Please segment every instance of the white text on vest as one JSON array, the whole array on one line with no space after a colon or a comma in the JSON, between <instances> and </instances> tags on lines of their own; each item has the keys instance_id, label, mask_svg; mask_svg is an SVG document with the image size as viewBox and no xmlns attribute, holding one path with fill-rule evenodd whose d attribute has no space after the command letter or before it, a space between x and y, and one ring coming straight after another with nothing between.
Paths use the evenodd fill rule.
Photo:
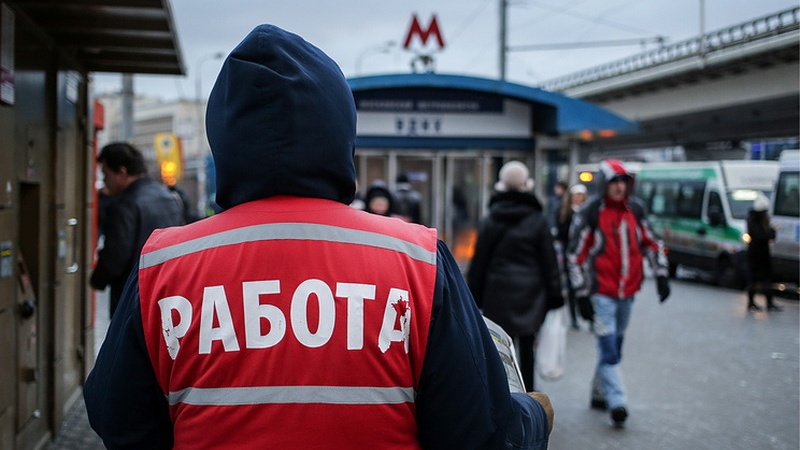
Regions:
<instances>
[{"instance_id":1,"label":"white text on vest","mask_svg":"<svg viewBox=\"0 0 800 450\"><path fill-rule=\"evenodd\" d=\"M272 304L260 303L261 296L281 294L280 280L251 281L242 283L245 346L249 349L261 349L275 346L283 340L289 324L295 338L305 347L316 348L325 345L333 336L336 320L334 294L326 283L318 279L309 279L299 284L292 295L288 323L284 311ZM193 324L194 314L192 303L184 296L169 296L158 301L161 314L162 331L170 357L176 360L180 347L180 342L192 325L199 326L199 354L210 354L213 341L220 341L225 352L240 351L238 338L224 286L204 287L199 324ZM402 342L407 354L409 350L409 333L411 314L407 290L391 288L386 298L383 319L377 341L380 351L385 353L393 342ZM347 299L347 314L346 329L348 350L361 350L364 344L364 301L375 301L376 285L348 283L336 283L336 297ZM308 302L311 295L316 295L319 311L319 322L315 333L309 329L307 317ZM269 323L269 331L264 335L261 324L262 318ZM214 327L214 317L218 318L218 326ZM395 328L396 323L400 324L400 329Z\"/></svg>"}]
</instances>

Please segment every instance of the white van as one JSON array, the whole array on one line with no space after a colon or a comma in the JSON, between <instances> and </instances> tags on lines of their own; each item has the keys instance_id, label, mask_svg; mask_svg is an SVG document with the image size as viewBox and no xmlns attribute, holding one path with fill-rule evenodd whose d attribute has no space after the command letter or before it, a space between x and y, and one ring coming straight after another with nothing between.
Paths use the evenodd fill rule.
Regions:
<instances>
[{"instance_id":1,"label":"white van","mask_svg":"<svg viewBox=\"0 0 800 450\"><path fill-rule=\"evenodd\" d=\"M736 288L744 287L747 279L746 250L747 246L746 219L754 199L761 193L770 198L778 176L778 161L735 160L729 161L646 163L641 165L636 181L636 193L645 203L653 228L663 239L667 248L670 267L670 276L674 276L679 265L701 269L713 273L715 282L719 285Z\"/></svg>"},{"instance_id":2,"label":"white van","mask_svg":"<svg viewBox=\"0 0 800 450\"><path fill-rule=\"evenodd\" d=\"M779 161L780 171L771 204L770 212L772 223L778 226L776 237L772 248L773 266L773 281L793 283L796 290L800 276L800 228L800 150L782 150Z\"/></svg>"}]
</instances>

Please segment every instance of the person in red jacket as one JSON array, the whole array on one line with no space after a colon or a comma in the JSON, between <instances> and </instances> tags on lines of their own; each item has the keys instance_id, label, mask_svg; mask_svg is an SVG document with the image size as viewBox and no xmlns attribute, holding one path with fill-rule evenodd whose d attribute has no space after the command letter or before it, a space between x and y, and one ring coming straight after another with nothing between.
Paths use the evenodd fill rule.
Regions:
<instances>
[{"instance_id":1,"label":"person in red jacket","mask_svg":"<svg viewBox=\"0 0 800 450\"><path fill-rule=\"evenodd\" d=\"M597 341L598 359L592 386L591 407L609 410L611 419L615 426L622 427L628 415L624 388L617 369L622 356L622 346L635 295L640 289L643 279L643 260L647 258L657 278L657 287L660 301L664 302L670 294L667 278L668 264L661 239L653 232L645 216L644 207L631 196L634 179L626 170L621 160L608 159L599 164L600 196L592 199L575 215L570 229L567 256L570 282L575 292L582 315L586 320L593 320Z\"/></svg>"},{"instance_id":2,"label":"person in red jacket","mask_svg":"<svg viewBox=\"0 0 800 450\"><path fill-rule=\"evenodd\" d=\"M542 393L511 392L503 362L452 255L433 229L351 208L355 193L356 107L349 85L335 62L301 37L270 25L259 25L227 56L210 96L206 115L207 133L216 168L216 201L222 211L204 220L154 233L145 245L83 390L89 421L108 449L435 449L547 449L553 414L549 399Z\"/></svg>"}]
</instances>

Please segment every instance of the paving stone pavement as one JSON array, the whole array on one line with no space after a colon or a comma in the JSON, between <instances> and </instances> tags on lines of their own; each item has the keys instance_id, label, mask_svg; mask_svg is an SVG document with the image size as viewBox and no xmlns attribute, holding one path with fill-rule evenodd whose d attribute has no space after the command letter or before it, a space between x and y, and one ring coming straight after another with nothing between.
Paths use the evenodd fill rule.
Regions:
<instances>
[{"instance_id":1,"label":"paving stone pavement","mask_svg":"<svg viewBox=\"0 0 800 450\"><path fill-rule=\"evenodd\" d=\"M62 427L56 439L49 445L48 450L101 450L106 448L99 437L90 427L84 402L81 396L66 413ZM94 337L95 341L95 353L96 355L105 337L109 322L108 303L108 290L96 293L96 312Z\"/></svg>"},{"instance_id":2,"label":"paving stone pavement","mask_svg":"<svg viewBox=\"0 0 800 450\"><path fill-rule=\"evenodd\" d=\"M626 351L625 373L631 396L631 415L624 432L610 427L607 414L588 409L589 382L595 359L595 340L584 324L583 331L569 331L567 373L557 381L537 380L537 387L550 395L556 409L556 422L550 442L550 450L719 450L798 450L800 403L798 360L800 305L795 297L791 300L779 299L784 309L783 313L747 312L745 293L720 289L690 280L674 280L672 298L664 305L658 304L652 279L647 279L638 298ZM83 401L79 399L67 413L62 430L47 450L93 450L105 448L89 426ZM102 342L106 326L98 321L108 313L102 312L103 302L98 298L97 343Z\"/></svg>"},{"instance_id":3,"label":"paving stone pavement","mask_svg":"<svg viewBox=\"0 0 800 450\"><path fill-rule=\"evenodd\" d=\"M101 439L97 435L90 427L84 403L80 398L70 409L65 417L62 429L57 437L49 446L47 450L101 450L106 448L102 443Z\"/></svg>"}]
</instances>

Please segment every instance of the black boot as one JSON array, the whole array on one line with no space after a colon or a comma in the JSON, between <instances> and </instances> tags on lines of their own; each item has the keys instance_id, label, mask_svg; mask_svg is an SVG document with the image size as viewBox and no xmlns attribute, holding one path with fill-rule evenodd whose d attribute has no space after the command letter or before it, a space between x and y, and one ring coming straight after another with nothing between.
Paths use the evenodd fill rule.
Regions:
<instances>
[{"instance_id":1,"label":"black boot","mask_svg":"<svg viewBox=\"0 0 800 450\"><path fill-rule=\"evenodd\" d=\"M748 305L747 307L749 311L761 311L763 310L759 306L754 303L754 297L755 293L753 290L749 290L748 293Z\"/></svg>"},{"instance_id":2,"label":"black boot","mask_svg":"<svg viewBox=\"0 0 800 450\"><path fill-rule=\"evenodd\" d=\"M773 298L770 294L767 297L767 310L771 312L781 312L783 309L777 305L773 302Z\"/></svg>"}]
</instances>

